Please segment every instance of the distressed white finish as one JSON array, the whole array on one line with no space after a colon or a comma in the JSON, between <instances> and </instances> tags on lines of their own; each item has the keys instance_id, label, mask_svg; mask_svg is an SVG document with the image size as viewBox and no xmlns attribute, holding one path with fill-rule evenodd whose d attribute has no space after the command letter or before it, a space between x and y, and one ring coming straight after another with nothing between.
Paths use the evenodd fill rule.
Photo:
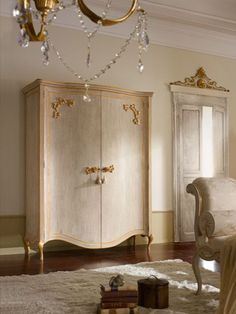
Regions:
<instances>
[{"instance_id":1,"label":"distressed white finish","mask_svg":"<svg viewBox=\"0 0 236 314\"><path fill-rule=\"evenodd\" d=\"M190 241L194 240L194 202L191 196L186 193L186 186L196 178L204 175L203 172L203 152L202 143L203 139L202 128L202 110L203 106L209 107L213 107L213 160L214 164L213 175L223 176L228 174L228 108L227 101L228 93L224 92L197 88L186 87L171 85L171 90L173 94L173 148L173 203L175 215L175 241Z\"/></svg>"},{"instance_id":2,"label":"distressed white finish","mask_svg":"<svg viewBox=\"0 0 236 314\"><path fill-rule=\"evenodd\" d=\"M151 232L150 227L151 212L150 179L150 117L151 93L136 92L109 87L95 85L90 87L89 93L92 99L91 103L83 103L84 86L80 84L59 83L37 80L24 89L26 104L26 144L27 148L26 195L26 230L25 241L31 246L42 245L51 240L63 240L78 245L89 248L111 247L134 235L140 234L150 236ZM101 179L107 178L105 184L96 184L97 174L85 174L85 167L107 167L114 164L115 171L111 173L102 174ZM57 119L53 118L52 104L58 97L73 100L75 104L70 108L64 105L59 108L61 115ZM126 112L123 108L123 104L135 104L136 109L140 111L141 125L133 124L134 115L131 110Z\"/></svg>"},{"instance_id":3,"label":"distressed white finish","mask_svg":"<svg viewBox=\"0 0 236 314\"><path fill-rule=\"evenodd\" d=\"M227 0L214 0L199 1L195 2L186 0L182 1L168 0L143 0L142 4L149 16L149 31L151 42L156 44L195 51L232 58L236 58L236 21L235 19L236 5L235 1ZM104 34L120 37L127 37L127 29L131 29L136 21L134 16L127 21L118 26L102 28ZM55 25L76 29L80 29L77 16L71 11L58 15ZM113 16L120 16L124 14L124 8L128 9L130 2L123 0L114 2L112 11ZM0 15L7 16L11 16L12 9L14 6L15 0L6 1L0 0ZM100 13L104 7L104 1L90 0L89 4L94 11Z\"/></svg>"},{"instance_id":4,"label":"distressed white finish","mask_svg":"<svg viewBox=\"0 0 236 314\"><path fill-rule=\"evenodd\" d=\"M187 192L193 194L195 197L195 206L194 229L196 244L196 250L192 264L198 285L197 293L201 293L202 281L199 266L199 258L207 260L215 260L220 261L220 252L224 245L226 240L230 238L232 235L236 235L236 180L231 178L224 177L205 178L201 177L196 179L190 184L187 187Z\"/></svg>"}]
</instances>

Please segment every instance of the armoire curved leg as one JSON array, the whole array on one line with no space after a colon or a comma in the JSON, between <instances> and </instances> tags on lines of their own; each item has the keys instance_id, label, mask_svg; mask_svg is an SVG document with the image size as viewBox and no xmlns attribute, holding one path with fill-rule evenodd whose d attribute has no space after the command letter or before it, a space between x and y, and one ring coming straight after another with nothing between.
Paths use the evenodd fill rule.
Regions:
<instances>
[{"instance_id":1,"label":"armoire curved leg","mask_svg":"<svg viewBox=\"0 0 236 314\"><path fill-rule=\"evenodd\" d=\"M142 235L142 237L147 237L148 240L147 245L147 251L149 255L150 252L150 248L152 243L154 239L153 235L151 234L149 235Z\"/></svg>"},{"instance_id":2,"label":"armoire curved leg","mask_svg":"<svg viewBox=\"0 0 236 314\"><path fill-rule=\"evenodd\" d=\"M152 234L148 235L150 236L146 236L148 237L147 249L150 254L150 251L151 245L154 239L154 238Z\"/></svg>"},{"instance_id":3,"label":"armoire curved leg","mask_svg":"<svg viewBox=\"0 0 236 314\"><path fill-rule=\"evenodd\" d=\"M40 256L40 260L43 261L43 250L44 244L41 240L38 244L38 248Z\"/></svg>"},{"instance_id":4,"label":"armoire curved leg","mask_svg":"<svg viewBox=\"0 0 236 314\"><path fill-rule=\"evenodd\" d=\"M28 240L24 239L23 241L24 245L25 255L27 257L29 257L30 253L30 242Z\"/></svg>"},{"instance_id":5,"label":"armoire curved leg","mask_svg":"<svg viewBox=\"0 0 236 314\"><path fill-rule=\"evenodd\" d=\"M133 244L132 244L134 249L135 249L136 243L136 237L135 234L132 238L133 240Z\"/></svg>"},{"instance_id":6,"label":"armoire curved leg","mask_svg":"<svg viewBox=\"0 0 236 314\"><path fill-rule=\"evenodd\" d=\"M197 295L201 293L202 287L202 281L200 272L199 263L199 256L197 252L196 252L194 256L193 255L192 265L193 271L195 275L198 286L198 288L196 292Z\"/></svg>"}]
</instances>

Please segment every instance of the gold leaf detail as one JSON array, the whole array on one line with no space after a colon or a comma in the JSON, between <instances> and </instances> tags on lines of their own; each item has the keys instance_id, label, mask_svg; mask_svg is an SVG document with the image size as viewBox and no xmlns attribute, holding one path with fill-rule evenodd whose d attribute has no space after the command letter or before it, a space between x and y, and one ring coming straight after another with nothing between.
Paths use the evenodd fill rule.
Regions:
<instances>
[{"instance_id":1,"label":"gold leaf detail","mask_svg":"<svg viewBox=\"0 0 236 314\"><path fill-rule=\"evenodd\" d=\"M134 124L139 125L141 124L140 113L140 111L136 109L136 108L135 104L127 105L129 104L125 104L124 103L123 108L126 112L129 110L131 110L133 112L134 116L134 118L132 120Z\"/></svg>"},{"instance_id":2,"label":"gold leaf detail","mask_svg":"<svg viewBox=\"0 0 236 314\"><path fill-rule=\"evenodd\" d=\"M58 118L61 116L61 113L59 112L59 108L62 106L72 107L75 103L75 101L71 99L65 99L60 97L55 99L57 100L51 104L53 111L53 115L52 113L53 118L57 119Z\"/></svg>"},{"instance_id":3,"label":"gold leaf detail","mask_svg":"<svg viewBox=\"0 0 236 314\"><path fill-rule=\"evenodd\" d=\"M229 92L229 90L221 86L218 86L216 81L214 81L207 76L205 71L203 67L200 67L197 71L195 76L188 77L184 79L184 82L178 81L170 83L170 85L176 85L188 87L194 87L206 89L210 89L222 91Z\"/></svg>"}]
</instances>

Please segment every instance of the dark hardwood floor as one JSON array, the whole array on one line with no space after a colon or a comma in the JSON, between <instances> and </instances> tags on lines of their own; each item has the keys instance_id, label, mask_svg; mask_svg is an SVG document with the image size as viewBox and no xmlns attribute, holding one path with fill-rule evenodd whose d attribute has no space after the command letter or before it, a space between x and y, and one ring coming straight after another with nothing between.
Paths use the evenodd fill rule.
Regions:
<instances>
[{"instance_id":1,"label":"dark hardwood floor","mask_svg":"<svg viewBox=\"0 0 236 314\"><path fill-rule=\"evenodd\" d=\"M33 254L28 258L23 255L8 255L0 256L0 276L9 275L32 274L46 273L58 271L70 271L83 268L88 269L125 264L131 264L148 261L153 261L169 259L181 259L191 263L195 248L195 243L168 243L164 244L152 244L150 254L147 253L146 245L137 245L135 248L131 246L125 247L119 247L97 250L92 250L84 249L55 252L44 252L44 262L40 261L38 254ZM217 263L211 262L202 262L202 266L214 271L218 271L219 267Z\"/></svg>"}]
</instances>

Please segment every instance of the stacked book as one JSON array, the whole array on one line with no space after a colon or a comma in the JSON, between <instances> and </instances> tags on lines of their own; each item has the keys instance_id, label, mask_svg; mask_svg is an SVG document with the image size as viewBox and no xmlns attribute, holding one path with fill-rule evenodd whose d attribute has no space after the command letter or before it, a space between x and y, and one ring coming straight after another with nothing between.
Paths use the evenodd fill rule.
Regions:
<instances>
[{"instance_id":1,"label":"stacked book","mask_svg":"<svg viewBox=\"0 0 236 314\"><path fill-rule=\"evenodd\" d=\"M113 313L130 313L130 309L134 309L137 305L137 289L134 287L127 287L123 286L118 288L120 289L116 290L106 289L101 289L101 300L99 308L99 313L104 314L109 312L108 310L114 309ZM133 311L131 311L131 313L136 313Z\"/></svg>"}]
</instances>

